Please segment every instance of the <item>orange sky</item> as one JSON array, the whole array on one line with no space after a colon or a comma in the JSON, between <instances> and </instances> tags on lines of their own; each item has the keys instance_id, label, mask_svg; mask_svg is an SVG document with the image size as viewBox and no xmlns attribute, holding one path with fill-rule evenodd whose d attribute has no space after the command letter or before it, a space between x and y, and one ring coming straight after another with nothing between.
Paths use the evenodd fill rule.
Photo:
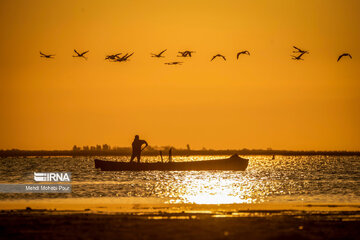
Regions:
<instances>
[{"instance_id":1,"label":"orange sky","mask_svg":"<svg viewBox=\"0 0 360 240\"><path fill-rule=\"evenodd\" d=\"M193 148L265 148L297 150L360 150L360 27L360 2L356 0L301 0L196 1L192 0L170 1L54 1L2 0L0 4L0 70L1 74L0 103L1 110L0 127L0 148L43 149L69 149L75 144L82 146L106 143L119 146L130 146L134 134L138 134L152 145L171 145L184 148L187 143ZM128 63L113 63L104 61L105 54L124 52L136 52ZM178 61L177 51L186 49L195 50L194 58L184 59L184 64L180 66L166 66L164 61ZM292 44L310 51L309 55L304 56L305 61L291 61ZM72 57L74 47L80 51L90 50L87 61ZM167 47L166 59L150 58L150 52L159 52ZM220 52L229 59L225 63L219 59L210 63L210 57ZM56 54L56 59L49 60L38 57L40 51ZM344 52L350 52L354 58L336 62L337 56ZM241 56L240 60L236 61L237 51L248 49L252 56Z\"/></svg>"}]
</instances>

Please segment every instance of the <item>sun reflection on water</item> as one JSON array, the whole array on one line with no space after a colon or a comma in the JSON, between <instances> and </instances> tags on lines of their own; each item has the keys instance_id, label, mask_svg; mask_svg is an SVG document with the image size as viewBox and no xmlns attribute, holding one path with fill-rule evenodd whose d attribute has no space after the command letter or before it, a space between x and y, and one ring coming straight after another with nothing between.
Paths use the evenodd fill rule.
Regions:
<instances>
[{"instance_id":1,"label":"sun reflection on water","mask_svg":"<svg viewBox=\"0 0 360 240\"><path fill-rule=\"evenodd\" d=\"M184 203L207 204L221 204L244 203L251 203L258 199L252 198L252 183L246 179L225 179L223 174L204 172L201 177L193 178L189 177L180 182L177 183L175 189L172 189L169 203Z\"/></svg>"}]
</instances>

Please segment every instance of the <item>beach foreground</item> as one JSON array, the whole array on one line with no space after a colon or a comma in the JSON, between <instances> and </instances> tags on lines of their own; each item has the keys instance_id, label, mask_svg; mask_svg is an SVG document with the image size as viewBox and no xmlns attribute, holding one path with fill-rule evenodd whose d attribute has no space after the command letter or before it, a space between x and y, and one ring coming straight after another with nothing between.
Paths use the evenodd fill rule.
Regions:
<instances>
[{"instance_id":1,"label":"beach foreground","mask_svg":"<svg viewBox=\"0 0 360 240\"><path fill-rule=\"evenodd\" d=\"M358 205L279 205L275 204L207 205L182 204L178 205L158 205L137 204L133 205L123 205L116 211L93 209L56 209L34 209L30 207L14 210L2 208L0 215L0 223L1 239L359 239L360 233L360 209Z\"/></svg>"}]
</instances>

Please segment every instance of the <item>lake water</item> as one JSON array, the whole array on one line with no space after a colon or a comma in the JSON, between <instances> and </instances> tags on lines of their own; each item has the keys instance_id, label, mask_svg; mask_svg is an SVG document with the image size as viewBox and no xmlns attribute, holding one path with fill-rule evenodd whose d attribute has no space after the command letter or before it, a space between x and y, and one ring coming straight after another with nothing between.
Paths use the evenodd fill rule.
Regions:
<instances>
[{"instance_id":1,"label":"lake water","mask_svg":"<svg viewBox=\"0 0 360 240\"><path fill-rule=\"evenodd\" d=\"M246 171L195 171L183 172L179 171L167 172L152 171L144 172L102 172L94 168L93 158L81 157L77 158L65 157L39 158L5 158L0 160L0 183L33 183L33 172L72 172L72 193L64 194L0 193L0 200L21 199L66 198L100 198L133 199L135 203L137 199L157 199L166 203L195 203L218 204L241 203L284 202L295 202L360 203L360 157L306 156L277 156L274 161L268 156L241 156L249 159L249 165ZM188 161L224 158L228 156L174 156L173 161ZM149 162L159 161L159 157L145 157L141 160ZM125 162L128 157L100 158Z\"/></svg>"}]
</instances>

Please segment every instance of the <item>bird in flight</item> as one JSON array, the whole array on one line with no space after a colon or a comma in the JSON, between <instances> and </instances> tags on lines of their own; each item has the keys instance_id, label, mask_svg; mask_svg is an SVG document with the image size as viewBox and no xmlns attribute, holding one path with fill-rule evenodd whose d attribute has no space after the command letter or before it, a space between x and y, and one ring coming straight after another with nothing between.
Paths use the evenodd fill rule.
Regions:
<instances>
[{"instance_id":1,"label":"bird in flight","mask_svg":"<svg viewBox=\"0 0 360 240\"><path fill-rule=\"evenodd\" d=\"M186 51L180 52L182 51L177 52L181 54L180 56L178 55L177 57L186 57L187 55Z\"/></svg>"},{"instance_id":2,"label":"bird in flight","mask_svg":"<svg viewBox=\"0 0 360 240\"><path fill-rule=\"evenodd\" d=\"M178 55L177 57L192 57L192 53L195 53L195 51L185 50L186 51L181 51L177 52L181 55L180 56Z\"/></svg>"},{"instance_id":3,"label":"bird in flight","mask_svg":"<svg viewBox=\"0 0 360 240\"><path fill-rule=\"evenodd\" d=\"M291 55L293 60L305 60L301 58L303 54L304 56L305 52L301 52L303 53L300 53L300 55L296 56Z\"/></svg>"},{"instance_id":4,"label":"bird in flight","mask_svg":"<svg viewBox=\"0 0 360 240\"><path fill-rule=\"evenodd\" d=\"M134 53L124 55L121 59L123 60L121 61L130 61L128 59L135 53L133 52Z\"/></svg>"},{"instance_id":5,"label":"bird in flight","mask_svg":"<svg viewBox=\"0 0 360 240\"><path fill-rule=\"evenodd\" d=\"M85 57L85 54L89 52L90 51L86 51L81 53L79 53L75 48L74 51L77 55L74 56L73 54L73 57L81 57L87 60L87 57Z\"/></svg>"},{"instance_id":6,"label":"bird in flight","mask_svg":"<svg viewBox=\"0 0 360 240\"><path fill-rule=\"evenodd\" d=\"M130 54L126 53L124 56L116 58L116 59L112 61L114 62L122 62L129 61L129 59L134 53L134 52Z\"/></svg>"},{"instance_id":7,"label":"bird in flight","mask_svg":"<svg viewBox=\"0 0 360 240\"><path fill-rule=\"evenodd\" d=\"M166 49L162 51L158 54L151 53L152 55L152 57L156 57L158 58L165 57L161 55L166 51L168 50Z\"/></svg>"},{"instance_id":8,"label":"bird in flight","mask_svg":"<svg viewBox=\"0 0 360 240\"><path fill-rule=\"evenodd\" d=\"M352 58L352 56L348 53L344 53L342 54L338 57L337 62L339 62L342 57L346 56L350 57L351 60Z\"/></svg>"},{"instance_id":9,"label":"bird in flight","mask_svg":"<svg viewBox=\"0 0 360 240\"><path fill-rule=\"evenodd\" d=\"M211 60L212 61L217 57L222 57L226 62L226 60L225 56L224 56L220 54L216 54L218 55L214 55Z\"/></svg>"},{"instance_id":10,"label":"bird in flight","mask_svg":"<svg viewBox=\"0 0 360 240\"><path fill-rule=\"evenodd\" d=\"M237 60L241 54L246 54L250 56L250 55L249 51L245 50L245 51L238 52L237 55Z\"/></svg>"},{"instance_id":11,"label":"bird in flight","mask_svg":"<svg viewBox=\"0 0 360 240\"><path fill-rule=\"evenodd\" d=\"M120 57L118 56L122 54L120 53L116 53L118 54L108 55L105 57L105 60L114 60Z\"/></svg>"},{"instance_id":12,"label":"bird in flight","mask_svg":"<svg viewBox=\"0 0 360 240\"><path fill-rule=\"evenodd\" d=\"M292 47L297 50L292 52L295 53L303 53L306 54L304 53L309 54L309 52L305 50L303 50L295 46Z\"/></svg>"},{"instance_id":13,"label":"bird in flight","mask_svg":"<svg viewBox=\"0 0 360 240\"><path fill-rule=\"evenodd\" d=\"M45 54L40 51L40 57L46 58L53 59L55 55L49 54L50 55L46 54Z\"/></svg>"},{"instance_id":14,"label":"bird in flight","mask_svg":"<svg viewBox=\"0 0 360 240\"><path fill-rule=\"evenodd\" d=\"M169 62L163 64L172 65L180 65L184 62L180 62L175 61L173 62Z\"/></svg>"},{"instance_id":15,"label":"bird in flight","mask_svg":"<svg viewBox=\"0 0 360 240\"><path fill-rule=\"evenodd\" d=\"M186 50L185 53L186 56L191 57L192 57L192 53L195 53L195 51Z\"/></svg>"}]
</instances>

